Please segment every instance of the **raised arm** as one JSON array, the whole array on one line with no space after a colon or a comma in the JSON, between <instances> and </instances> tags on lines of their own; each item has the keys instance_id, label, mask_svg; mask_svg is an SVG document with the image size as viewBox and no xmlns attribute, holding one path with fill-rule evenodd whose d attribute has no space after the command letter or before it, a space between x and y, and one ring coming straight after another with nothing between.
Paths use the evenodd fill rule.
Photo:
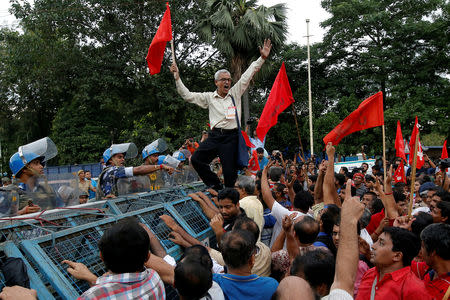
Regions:
<instances>
[{"instance_id":1,"label":"raised arm","mask_svg":"<svg viewBox=\"0 0 450 300\"><path fill-rule=\"evenodd\" d=\"M324 159L319 166L318 178L317 179L314 189L314 204L318 204L322 202L323 202L323 185L325 173L327 169L326 161Z\"/></svg>"},{"instance_id":2,"label":"raised arm","mask_svg":"<svg viewBox=\"0 0 450 300\"><path fill-rule=\"evenodd\" d=\"M324 204L335 204L340 207L341 203L337 194L335 185L334 164L334 159L335 149L330 141L326 146L326 150L328 158L328 164L324 179L323 190L323 194Z\"/></svg>"},{"instance_id":3,"label":"raised arm","mask_svg":"<svg viewBox=\"0 0 450 300\"><path fill-rule=\"evenodd\" d=\"M190 197L199 204L206 216L211 220L211 219L219 212L212 209L211 208L203 199L196 194L194 193L192 193L188 195Z\"/></svg>"},{"instance_id":4,"label":"raised arm","mask_svg":"<svg viewBox=\"0 0 450 300\"><path fill-rule=\"evenodd\" d=\"M345 200L342 206L341 214L340 233L340 239L337 253L335 277L331 290L340 289L344 290L353 296L354 283L359 259L359 252L357 228L357 224L364 211L364 205L360 202L358 197L351 197L351 180L348 180L346 186L346 193Z\"/></svg>"},{"instance_id":5,"label":"raised arm","mask_svg":"<svg viewBox=\"0 0 450 300\"><path fill-rule=\"evenodd\" d=\"M135 167L133 167L133 174L134 176L139 175L144 175L160 170L164 170L171 174L175 171L174 170L172 167L162 164L160 165L143 165Z\"/></svg>"},{"instance_id":6,"label":"raised arm","mask_svg":"<svg viewBox=\"0 0 450 300\"><path fill-rule=\"evenodd\" d=\"M190 103L194 103L203 108L207 108L208 106L208 98L210 93L202 93L190 92L188 88L184 85L180 78L179 71L177 66L176 63L172 63L170 70L173 74L175 79L177 91L182 98L186 101Z\"/></svg>"},{"instance_id":7,"label":"raised arm","mask_svg":"<svg viewBox=\"0 0 450 300\"><path fill-rule=\"evenodd\" d=\"M260 47L260 52L261 56L258 60L254 61L242 75L238 82L229 90L236 93L241 96L249 86L250 82L254 75L261 67L265 60L269 56L272 46L270 39L266 39L264 42L263 47Z\"/></svg>"},{"instance_id":8,"label":"raised arm","mask_svg":"<svg viewBox=\"0 0 450 300\"><path fill-rule=\"evenodd\" d=\"M384 193L381 189L381 188L376 186L380 194L380 197L382 201L385 208L386 214L389 219L394 219L398 217L399 216L396 202L395 201L393 194L391 182L392 182L392 173L393 169L391 164L390 167L386 175L387 175L385 179L384 186Z\"/></svg>"},{"instance_id":9,"label":"raised arm","mask_svg":"<svg viewBox=\"0 0 450 300\"><path fill-rule=\"evenodd\" d=\"M268 179L268 170L269 170L272 165L273 167L274 161L270 160L263 170L261 180L261 189L263 201L265 202L268 208L272 210L273 205L275 201L275 200L272 195L272 193L269 186Z\"/></svg>"}]
</instances>

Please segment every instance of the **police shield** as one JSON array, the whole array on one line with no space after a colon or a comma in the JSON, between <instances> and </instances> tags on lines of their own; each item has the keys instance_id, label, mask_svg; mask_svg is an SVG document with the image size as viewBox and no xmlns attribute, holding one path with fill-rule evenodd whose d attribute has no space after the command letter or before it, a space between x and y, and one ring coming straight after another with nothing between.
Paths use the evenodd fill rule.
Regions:
<instances>
[{"instance_id":1,"label":"police shield","mask_svg":"<svg viewBox=\"0 0 450 300\"><path fill-rule=\"evenodd\" d=\"M111 145L111 154L113 155L119 153L124 153L125 155L125 159L133 158L137 156L138 152L137 146L133 143L124 143L120 144L115 144Z\"/></svg>"},{"instance_id":2,"label":"police shield","mask_svg":"<svg viewBox=\"0 0 450 300\"><path fill-rule=\"evenodd\" d=\"M8 189L4 189L0 188L0 218L5 217L11 217L17 215L18 209L18 203L19 197L17 191L18 190Z\"/></svg>"},{"instance_id":3,"label":"police shield","mask_svg":"<svg viewBox=\"0 0 450 300\"><path fill-rule=\"evenodd\" d=\"M18 150L20 157L24 153L33 153L43 157L43 161L41 162L45 162L56 156L58 153L56 146L52 140L48 137L44 137L46 138L43 138L33 142L26 145L20 146Z\"/></svg>"},{"instance_id":4,"label":"police shield","mask_svg":"<svg viewBox=\"0 0 450 300\"><path fill-rule=\"evenodd\" d=\"M166 143L164 139L160 138L145 146L144 151L146 151L149 153L153 152L153 150L156 150L157 153L162 153L168 149L167 143Z\"/></svg>"},{"instance_id":5,"label":"police shield","mask_svg":"<svg viewBox=\"0 0 450 300\"><path fill-rule=\"evenodd\" d=\"M118 179L117 184L117 188L118 194L119 196L136 193L144 192L148 192L152 190L152 186L151 184L150 177L147 175L143 175L141 176L135 176L126 178L122 178Z\"/></svg>"}]
</instances>

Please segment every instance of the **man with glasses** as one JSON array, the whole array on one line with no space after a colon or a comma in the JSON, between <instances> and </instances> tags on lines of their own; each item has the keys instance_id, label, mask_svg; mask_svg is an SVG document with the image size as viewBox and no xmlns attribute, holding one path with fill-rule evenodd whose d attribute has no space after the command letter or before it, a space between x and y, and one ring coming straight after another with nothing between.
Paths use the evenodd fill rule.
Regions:
<instances>
[{"instance_id":1,"label":"man with glasses","mask_svg":"<svg viewBox=\"0 0 450 300\"><path fill-rule=\"evenodd\" d=\"M178 93L187 102L196 104L201 107L209 110L209 117L211 129L206 140L202 142L191 158L192 165L206 185L220 191L223 185L215 173L211 171L209 163L216 157L219 156L222 166L224 178L224 183L226 187L233 187L237 177L237 162L238 128L236 118L236 111L241 121L241 97L249 86L250 82L254 75L260 68L269 55L272 46L270 40L265 40L263 46L260 50L261 57L252 63L237 82L232 87L232 81L230 72L223 69L216 72L214 79L217 89L213 92L195 93L188 90L181 81L176 63L173 63L170 69L174 76Z\"/></svg>"}]
</instances>

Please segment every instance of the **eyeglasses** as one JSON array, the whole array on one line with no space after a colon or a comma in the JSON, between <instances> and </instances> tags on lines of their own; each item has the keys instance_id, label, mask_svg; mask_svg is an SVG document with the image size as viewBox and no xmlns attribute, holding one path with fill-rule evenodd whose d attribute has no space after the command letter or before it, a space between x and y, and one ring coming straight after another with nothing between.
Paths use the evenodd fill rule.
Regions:
<instances>
[{"instance_id":1,"label":"eyeglasses","mask_svg":"<svg viewBox=\"0 0 450 300\"><path fill-rule=\"evenodd\" d=\"M222 78L217 81L226 82L228 82L226 81L232 82L232 79L230 78Z\"/></svg>"}]
</instances>

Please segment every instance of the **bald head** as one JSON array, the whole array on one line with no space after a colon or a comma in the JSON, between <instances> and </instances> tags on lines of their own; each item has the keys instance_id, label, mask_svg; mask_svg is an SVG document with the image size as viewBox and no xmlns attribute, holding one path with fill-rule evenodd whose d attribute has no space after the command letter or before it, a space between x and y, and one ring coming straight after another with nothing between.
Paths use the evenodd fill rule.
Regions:
<instances>
[{"instance_id":1,"label":"bald head","mask_svg":"<svg viewBox=\"0 0 450 300\"><path fill-rule=\"evenodd\" d=\"M294 300L299 299L299 295L302 295L302 299L307 300L313 300L314 296L311 288L307 282L303 279L299 277L295 276L288 276L283 279L279 284L275 294L272 299L283 300Z\"/></svg>"}]
</instances>

